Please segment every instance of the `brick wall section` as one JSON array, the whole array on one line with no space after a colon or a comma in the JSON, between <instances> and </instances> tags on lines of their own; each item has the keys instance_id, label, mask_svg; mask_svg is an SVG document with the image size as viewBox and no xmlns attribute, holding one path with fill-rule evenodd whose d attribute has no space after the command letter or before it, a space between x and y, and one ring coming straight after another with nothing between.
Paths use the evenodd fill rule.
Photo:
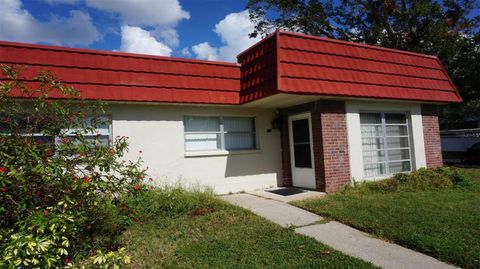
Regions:
<instances>
[{"instance_id":1,"label":"brick wall section","mask_svg":"<svg viewBox=\"0 0 480 269\"><path fill-rule=\"evenodd\" d=\"M318 101L287 108L281 110L282 120L281 136L282 152L283 176L283 186L292 186L292 179L289 140L288 125L288 116L307 112L311 112L312 126L312 137L315 169L316 185L316 189L320 191L333 192L337 191L350 182L347 128L345 110L345 103L338 101Z\"/></svg>"},{"instance_id":2,"label":"brick wall section","mask_svg":"<svg viewBox=\"0 0 480 269\"><path fill-rule=\"evenodd\" d=\"M321 111L320 113L320 117L323 147L323 156L324 174L326 186L325 191L328 192L334 192L341 189L350 182L350 168L348 142L347 125L345 109L345 102L335 102L331 101L322 103L319 107Z\"/></svg>"},{"instance_id":3,"label":"brick wall section","mask_svg":"<svg viewBox=\"0 0 480 269\"><path fill-rule=\"evenodd\" d=\"M431 168L438 167L443 165L443 161L442 157L440 135L438 116L438 106L433 105L421 104L422 120L424 136L425 151L427 168Z\"/></svg>"}]
</instances>

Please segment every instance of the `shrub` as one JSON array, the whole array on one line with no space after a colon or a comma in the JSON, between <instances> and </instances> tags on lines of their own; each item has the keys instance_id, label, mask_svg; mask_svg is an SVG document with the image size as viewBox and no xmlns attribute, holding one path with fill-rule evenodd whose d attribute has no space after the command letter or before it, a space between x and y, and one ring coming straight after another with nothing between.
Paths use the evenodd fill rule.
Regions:
<instances>
[{"instance_id":1,"label":"shrub","mask_svg":"<svg viewBox=\"0 0 480 269\"><path fill-rule=\"evenodd\" d=\"M127 137L119 137L106 143L101 136L95 133L98 126L107 123L102 117L105 104L81 100L77 91L56 81L52 74L42 70L31 84L26 84L20 77L19 69L7 66L1 66L6 79L0 83L0 259L0 267L41 267L45 268L66 266L83 251L87 252L95 244L94 239L105 220L101 216L103 204L115 205L115 200L122 195L135 195L141 188L145 173L141 166L141 160L125 162L120 160L128 149ZM55 95L60 99L50 99Z\"/></svg>"},{"instance_id":2,"label":"shrub","mask_svg":"<svg viewBox=\"0 0 480 269\"><path fill-rule=\"evenodd\" d=\"M108 253L104 253L98 249L96 255L90 257L89 261L86 265L93 268L108 269L110 268L115 269L119 268L122 266L128 266L130 263L130 257L124 254L125 248L121 248L116 251L109 251Z\"/></svg>"},{"instance_id":3,"label":"shrub","mask_svg":"<svg viewBox=\"0 0 480 269\"><path fill-rule=\"evenodd\" d=\"M106 227L107 230L115 230L115 227L120 227L129 225L135 222L142 222L152 220L161 220L172 217L189 214L194 215L202 215L213 211L220 206L219 201L211 191L199 190L186 190L179 186L169 187L165 187L153 189L149 188L145 188L134 195L128 194L124 195L115 201L115 204L104 204L103 213L108 220Z\"/></svg>"},{"instance_id":4,"label":"shrub","mask_svg":"<svg viewBox=\"0 0 480 269\"><path fill-rule=\"evenodd\" d=\"M410 173L398 173L387 179L379 181L362 183L352 188L345 189L348 192L367 192L371 191L378 192L390 192L407 191L411 192L420 191L444 189L455 187L467 186L469 183L466 178L462 175L458 169L447 167L440 167L438 168L430 169L422 168Z\"/></svg>"}]
</instances>

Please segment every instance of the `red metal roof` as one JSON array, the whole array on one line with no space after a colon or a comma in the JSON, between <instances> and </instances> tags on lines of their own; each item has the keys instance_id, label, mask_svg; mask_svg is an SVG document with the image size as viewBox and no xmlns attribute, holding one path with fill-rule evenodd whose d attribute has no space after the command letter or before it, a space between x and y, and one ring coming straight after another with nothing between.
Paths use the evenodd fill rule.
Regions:
<instances>
[{"instance_id":1,"label":"red metal roof","mask_svg":"<svg viewBox=\"0 0 480 269\"><path fill-rule=\"evenodd\" d=\"M459 94L438 58L431 56L384 48L292 33L278 31L238 55L239 64L142 55L116 52L109 52L7 42L0 42L0 63L28 65L26 76L29 80L41 69L51 70L62 81L78 89L83 98L117 101L137 101L224 104L241 104L279 93L319 95L423 101L434 102L462 102Z\"/></svg>"},{"instance_id":2,"label":"red metal roof","mask_svg":"<svg viewBox=\"0 0 480 269\"><path fill-rule=\"evenodd\" d=\"M411 100L442 102L461 102L462 100L452 82L438 58L432 56L349 42L285 32L277 32L278 54L278 91L286 93L320 94L324 95Z\"/></svg>"},{"instance_id":3,"label":"red metal roof","mask_svg":"<svg viewBox=\"0 0 480 269\"><path fill-rule=\"evenodd\" d=\"M239 104L240 78L240 68L238 64L221 62L205 61L115 52L109 52L38 45L4 42L0 42L0 64L8 64L25 65L29 67L23 75L29 80L38 73L40 69L51 70L58 79L80 91L82 97L88 99L98 99L116 101L140 101L194 103Z\"/></svg>"}]
</instances>

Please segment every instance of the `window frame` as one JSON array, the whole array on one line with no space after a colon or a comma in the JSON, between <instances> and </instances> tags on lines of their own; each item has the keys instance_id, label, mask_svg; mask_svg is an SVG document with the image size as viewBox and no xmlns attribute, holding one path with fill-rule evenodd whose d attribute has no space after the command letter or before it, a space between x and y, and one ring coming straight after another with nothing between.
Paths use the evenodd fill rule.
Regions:
<instances>
[{"instance_id":1,"label":"window frame","mask_svg":"<svg viewBox=\"0 0 480 269\"><path fill-rule=\"evenodd\" d=\"M400 111L377 111L361 110L359 112L360 134L362 149L361 154L362 152L363 171L365 179L386 177L398 173L408 173L414 170L414 157L413 153L414 149L412 139L413 139L413 135L411 131L411 116L410 112ZM369 176L365 176L365 165L363 145L363 138L372 139L383 139L383 148L372 150L365 150L368 152L382 151L384 155L384 160L380 162L373 162L368 164L385 164L385 173ZM381 126L382 136L372 136L364 137L362 134L362 126ZM390 160L389 157L388 152L392 150L405 150L409 149L409 159ZM361 119L361 114L380 114L381 118L381 123L371 124L362 124ZM407 138L408 147L389 148L388 145L387 138ZM406 126L406 135L387 136L387 126ZM408 160L410 169L408 171L394 172L390 172L389 163L398 163L407 162ZM385 114L399 114L405 116L405 123L400 124L398 123L386 123Z\"/></svg>"},{"instance_id":2,"label":"window frame","mask_svg":"<svg viewBox=\"0 0 480 269\"><path fill-rule=\"evenodd\" d=\"M104 120L108 123L108 135L107 146L110 147L113 143L113 122L112 115L110 114L104 114L106 115L96 116L87 115L84 119L91 119L95 117ZM88 134L84 134L81 136L88 138L96 137L98 133L94 134L90 133ZM54 137L54 141L55 147L61 142L57 140L58 136L57 136ZM67 134L66 137L70 137L67 133L71 130L66 128L65 133Z\"/></svg>"},{"instance_id":3,"label":"window frame","mask_svg":"<svg viewBox=\"0 0 480 269\"><path fill-rule=\"evenodd\" d=\"M225 116L211 115L184 115L183 120L183 129L184 151L186 155L190 155L194 156L198 154L202 155L209 152L216 153L223 153L236 152L240 153L247 152L256 151L260 149L257 128L257 120L256 116L244 115L229 115ZM214 149L188 150L187 149L187 140L185 136L189 134L218 134L220 137L220 148ZM219 122L219 131L211 132L187 132L186 127L187 117L198 118L206 118L211 117L218 118ZM245 134L251 134L254 139L254 148L238 149L225 149L225 133ZM253 120L253 132L229 132L225 131L224 118L247 118Z\"/></svg>"},{"instance_id":4,"label":"window frame","mask_svg":"<svg viewBox=\"0 0 480 269\"><path fill-rule=\"evenodd\" d=\"M52 140L51 146L53 150L57 150L55 149L62 143L61 140L60 136L48 136L43 134L39 132L33 132L29 133L25 133L21 134L21 136L28 137L44 137L48 138ZM103 119L108 123L108 134L107 145L109 148L112 144L113 138L113 122L112 115L110 114L104 114L106 115L96 116L95 117ZM64 137L70 137L72 136L67 133L71 130L69 129L62 129L65 133ZM97 136L97 134L84 134L83 136L88 138ZM86 115L85 119L90 119L94 117L92 116ZM0 135L4 135L1 132Z\"/></svg>"}]
</instances>

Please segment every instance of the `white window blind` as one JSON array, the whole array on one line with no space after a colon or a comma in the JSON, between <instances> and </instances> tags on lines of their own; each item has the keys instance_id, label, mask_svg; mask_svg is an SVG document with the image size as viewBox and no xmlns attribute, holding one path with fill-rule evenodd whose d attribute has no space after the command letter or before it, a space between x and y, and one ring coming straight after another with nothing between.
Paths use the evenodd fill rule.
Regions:
<instances>
[{"instance_id":1,"label":"white window blind","mask_svg":"<svg viewBox=\"0 0 480 269\"><path fill-rule=\"evenodd\" d=\"M64 129L63 131L66 137L72 139L75 143L75 137L76 133L79 133L88 140L93 141L98 137L99 142L103 146L108 146L110 143L109 139L111 138L111 119L105 115L101 117L95 119L95 120L89 117L85 118L84 122L83 127L93 129L88 132L86 132L84 128L70 129ZM32 136L37 143L40 144L50 145L53 146L62 143L61 137L48 136L43 134L38 131L30 133L25 133L24 136ZM24 122L31 119L25 118L27 119L19 119L18 121L20 126L27 125ZM5 132L0 125L0 134ZM91 128L95 125L95 129Z\"/></svg>"},{"instance_id":2,"label":"white window blind","mask_svg":"<svg viewBox=\"0 0 480 269\"><path fill-rule=\"evenodd\" d=\"M81 132L82 135L86 140L93 141L98 137L99 143L103 146L108 146L110 143L109 139L111 138L111 119L105 116L94 119L90 118L86 118L84 121L84 128L91 128L95 125L95 129L85 133L82 129L71 129L65 130L67 137L74 139L76 132Z\"/></svg>"},{"instance_id":3,"label":"white window blind","mask_svg":"<svg viewBox=\"0 0 480 269\"><path fill-rule=\"evenodd\" d=\"M212 117L186 116L184 120L185 140L185 151L229 150L247 150L256 148L255 121L253 117Z\"/></svg>"},{"instance_id":4,"label":"white window blind","mask_svg":"<svg viewBox=\"0 0 480 269\"><path fill-rule=\"evenodd\" d=\"M407 115L402 113L361 113L360 116L362 143L363 158L365 177L371 177L409 171L412 169L410 139Z\"/></svg>"}]
</instances>

